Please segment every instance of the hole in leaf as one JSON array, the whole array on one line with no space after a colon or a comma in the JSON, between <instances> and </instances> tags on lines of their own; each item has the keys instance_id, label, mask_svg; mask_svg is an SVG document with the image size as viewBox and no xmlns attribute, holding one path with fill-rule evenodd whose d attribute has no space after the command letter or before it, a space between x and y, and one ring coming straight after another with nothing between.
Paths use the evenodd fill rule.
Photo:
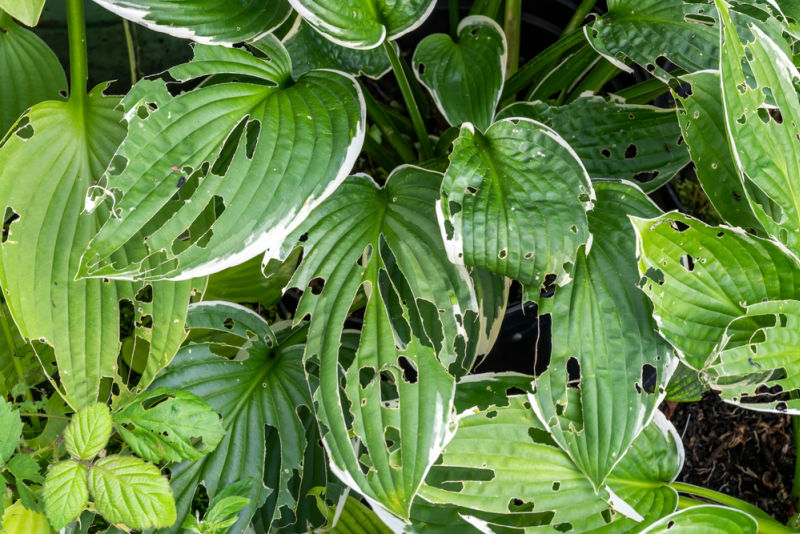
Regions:
<instances>
[{"instance_id":1,"label":"hole in leaf","mask_svg":"<svg viewBox=\"0 0 800 534\"><path fill-rule=\"evenodd\" d=\"M690 255L683 255L680 260L680 265L684 267L687 271L692 272L694 269L695 265L694 261Z\"/></svg>"},{"instance_id":2,"label":"hole in leaf","mask_svg":"<svg viewBox=\"0 0 800 534\"><path fill-rule=\"evenodd\" d=\"M234 321L232 318L228 317L223 322L223 327L229 330L233 329L234 325Z\"/></svg>"},{"instance_id":3,"label":"hole in leaf","mask_svg":"<svg viewBox=\"0 0 800 534\"><path fill-rule=\"evenodd\" d=\"M673 220L670 225L672 229L678 232L683 232L689 229L689 225L679 220Z\"/></svg>"},{"instance_id":4,"label":"hole in leaf","mask_svg":"<svg viewBox=\"0 0 800 534\"><path fill-rule=\"evenodd\" d=\"M135 295L135 300L141 303L151 303L153 300L153 289L151 284L148 284L139 289L139 290Z\"/></svg>"},{"instance_id":5,"label":"hole in leaf","mask_svg":"<svg viewBox=\"0 0 800 534\"><path fill-rule=\"evenodd\" d=\"M630 144L626 149L625 153L624 155L626 159L632 159L636 157L637 153L637 148L635 144Z\"/></svg>"},{"instance_id":6,"label":"hole in leaf","mask_svg":"<svg viewBox=\"0 0 800 534\"><path fill-rule=\"evenodd\" d=\"M608 159L611 158L611 154L610 150L606 149L602 149L604 150L601 150L601 154L604 158Z\"/></svg>"},{"instance_id":7,"label":"hole in leaf","mask_svg":"<svg viewBox=\"0 0 800 534\"><path fill-rule=\"evenodd\" d=\"M403 380L408 383L416 383L418 378L418 372L415 366L409 359L404 356L400 356L398 359L398 364L402 371L403 375Z\"/></svg>"},{"instance_id":8,"label":"hole in leaf","mask_svg":"<svg viewBox=\"0 0 800 534\"><path fill-rule=\"evenodd\" d=\"M313 295L319 295L322 291L324 287L325 281L322 277L317 277L312 279L309 283L308 287L309 287Z\"/></svg>"}]
</instances>

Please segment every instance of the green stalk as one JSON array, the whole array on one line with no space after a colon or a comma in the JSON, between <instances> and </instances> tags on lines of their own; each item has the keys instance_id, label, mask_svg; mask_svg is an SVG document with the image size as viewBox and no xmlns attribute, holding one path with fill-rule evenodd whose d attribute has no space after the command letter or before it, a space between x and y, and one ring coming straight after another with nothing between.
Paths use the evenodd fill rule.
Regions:
<instances>
[{"instance_id":1,"label":"green stalk","mask_svg":"<svg viewBox=\"0 0 800 534\"><path fill-rule=\"evenodd\" d=\"M391 119L378 104L368 90L362 84L362 91L366 104L368 116L373 123L377 125L388 142L405 162L413 162L416 158L413 149L396 129L394 124Z\"/></svg>"},{"instance_id":2,"label":"green stalk","mask_svg":"<svg viewBox=\"0 0 800 534\"><path fill-rule=\"evenodd\" d=\"M377 142L368 134L365 136L364 149L365 153L377 164L388 172L390 172L397 166L396 161L392 154L383 146Z\"/></svg>"},{"instance_id":3,"label":"green stalk","mask_svg":"<svg viewBox=\"0 0 800 534\"><path fill-rule=\"evenodd\" d=\"M410 117L417 137L420 143L420 160L430 160L433 156L432 144L429 137L422 117L407 76L396 48L390 41L386 40L383 46L389 58Z\"/></svg>"},{"instance_id":4,"label":"green stalk","mask_svg":"<svg viewBox=\"0 0 800 534\"><path fill-rule=\"evenodd\" d=\"M581 4L579 5L563 32L564 35L572 33L581 26L588 15L597 3L597 0L582 0Z\"/></svg>"},{"instance_id":5,"label":"green stalk","mask_svg":"<svg viewBox=\"0 0 800 534\"><path fill-rule=\"evenodd\" d=\"M66 5L69 41L70 92L70 101L83 117L85 113L88 100L87 88L88 76L88 66L84 9L84 0L66 0Z\"/></svg>"},{"instance_id":6,"label":"green stalk","mask_svg":"<svg viewBox=\"0 0 800 534\"><path fill-rule=\"evenodd\" d=\"M137 81L137 70L136 66L137 62L129 22L123 18L123 26L124 32L129 63L129 67L131 82L131 86L135 85Z\"/></svg>"},{"instance_id":7,"label":"green stalk","mask_svg":"<svg viewBox=\"0 0 800 534\"><path fill-rule=\"evenodd\" d=\"M757 518L767 521L772 521L780 525L775 519L759 508L747 502L725 494L706 488L685 483L678 482L674 482L668 485L679 492L690 494L708 499L720 504L743 511Z\"/></svg>"},{"instance_id":8,"label":"green stalk","mask_svg":"<svg viewBox=\"0 0 800 534\"><path fill-rule=\"evenodd\" d=\"M669 91L669 87L660 80L656 78L653 78L636 84L614 93L630 104L646 104ZM681 69L677 69L671 73L676 77L686 73Z\"/></svg>"},{"instance_id":9,"label":"green stalk","mask_svg":"<svg viewBox=\"0 0 800 534\"><path fill-rule=\"evenodd\" d=\"M507 67L506 76L508 77L517 72L519 65L521 22L521 0L506 0L505 6L504 27L504 31L507 43Z\"/></svg>"},{"instance_id":10,"label":"green stalk","mask_svg":"<svg viewBox=\"0 0 800 534\"><path fill-rule=\"evenodd\" d=\"M793 529L782 524L770 517L765 518L758 516L753 516L757 523L757 530L758 534L774 534L797 533ZM682 510L697 506L706 505L708 503L693 499L688 497L680 496L678 502L677 510ZM735 507L732 507L746 512L748 511Z\"/></svg>"},{"instance_id":11,"label":"green stalk","mask_svg":"<svg viewBox=\"0 0 800 534\"><path fill-rule=\"evenodd\" d=\"M504 100L514 95L551 70L564 55L583 45L585 39L582 33L577 32L562 36L558 41L530 60L505 82L502 98Z\"/></svg>"},{"instance_id":12,"label":"green stalk","mask_svg":"<svg viewBox=\"0 0 800 534\"><path fill-rule=\"evenodd\" d=\"M460 16L459 13L459 6L460 0L449 0L449 18L450 34L453 41L457 41L457 30L459 23Z\"/></svg>"},{"instance_id":13,"label":"green stalk","mask_svg":"<svg viewBox=\"0 0 800 534\"><path fill-rule=\"evenodd\" d=\"M560 103L568 103L575 100L583 93L587 91L594 93L599 93L607 83L621 72L619 68L607 61L601 58L599 64L595 65L587 75L575 86L570 91L568 96L565 101Z\"/></svg>"}]
</instances>

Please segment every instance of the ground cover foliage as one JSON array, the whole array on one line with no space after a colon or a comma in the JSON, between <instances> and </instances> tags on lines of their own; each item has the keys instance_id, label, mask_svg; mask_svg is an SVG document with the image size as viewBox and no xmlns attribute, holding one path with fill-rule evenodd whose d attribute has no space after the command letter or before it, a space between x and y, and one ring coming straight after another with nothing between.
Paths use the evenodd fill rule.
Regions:
<instances>
[{"instance_id":1,"label":"ground cover foliage","mask_svg":"<svg viewBox=\"0 0 800 534\"><path fill-rule=\"evenodd\" d=\"M87 50L83 0L65 0L70 50L68 73L33 31L46 0L0 0L0 206L4 215L0 249L0 530L10 534L149 532L240 533L248 532L415 533L642 532L769 533L798 531L743 500L676 480L685 462L681 438L661 410L665 402L687 402L711 394L744 409L800 416L800 10L794 0L583 0L558 39L536 55L524 58L521 0L449 1L449 24L402 50L398 43L432 16L435 0L94 0L126 21L193 42L193 60L141 79L123 95L111 95L107 83L86 87L93 53ZM533 303L552 323L552 351L542 373L481 372L478 364L495 346L510 297ZM686 168L695 173L715 225L676 210L664 213L652 198Z\"/></svg>"}]
</instances>

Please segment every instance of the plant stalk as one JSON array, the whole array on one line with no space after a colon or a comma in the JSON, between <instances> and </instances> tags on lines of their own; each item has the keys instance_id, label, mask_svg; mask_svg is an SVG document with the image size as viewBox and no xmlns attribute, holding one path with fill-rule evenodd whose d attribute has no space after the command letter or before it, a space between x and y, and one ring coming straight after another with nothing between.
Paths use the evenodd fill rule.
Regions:
<instances>
[{"instance_id":1,"label":"plant stalk","mask_svg":"<svg viewBox=\"0 0 800 534\"><path fill-rule=\"evenodd\" d=\"M504 31L507 43L507 52L506 75L507 78L516 73L519 67L521 24L521 0L506 0L505 6L504 23Z\"/></svg>"},{"instance_id":2,"label":"plant stalk","mask_svg":"<svg viewBox=\"0 0 800 534\"><path fill-rule=\"evenodd\" d=\"M69 43L70 91L70 102L77 107L81 114L85 113L88 96L87 92L88 74L88 65L86 41L86 34L84 8L84 0L66 0L66 5Z\"/></svg>"},{"instance_id":3,"label":"plant stalk","mask_svg":"<svg viewBox=\"0 0 800 534\"><path fill-rule=\"evenodd\" d=\"M757 523L757 530L758 534L778 534L795 533L796 531L791 528L780 523L776 520L770 517L765 518L760 516L753 516ZM680 496L678 502L677 510L682 510L698 506L710 504L705 502L690 498L691 497ZM737 507L732 507L746 512L747 511Z\"/></svg>"},{"instance_id":4,"label":"plant stalk","mask_svg":"<svg viewBox=\"0 0 800 534\"><path fill-rule=\"evenodd\" d=\"M564 35L572 33L580 27L597 2L597 0L582 0L581 4L579 5L563 32Z\"/></svg>"},{"instance_id":5,"label":"plant stalk","mask_svg":"<svg viewBox=\"0 0 800 534\"><path fill-rule=\"evenodd\" d=\"M400 156L404 162L411 162L415 160L415 155L413 149L396 129L392 120L384 111L364 85L362 83L362 91L366 104L368 117L378 126L384 136L391 146Z\"/></svg>"},{"instance_id":6,"label":"plant stalk","mask_svg":"<svg viewBox=\"0 0 800 534\"><path fill-rule=\"evenodd\" d=\"M743 511L763 520L768 521L778 522L768 514L759 508L747 502L731 496L702 487L680 482L674 482L668 485L677 491L708 499L720 504Z\"/></svg>"},{"instance_id":7,"label":"plant stalk","mask_svg":"<svg viewBox=\"0 0 800 534\"><path fill-rule=\"evenodd\" d=\"M137 61L129 22L123 18L123 26L129 63L129 67L131 82L131 86L135 85L137 81Z\"/></svg>"},{"instance_id":8,"label":"plant stalk","mask_svg":"<svg viewBox=\"0 0 800 534\"><path fill-rule=\"evenodd\" d=\"M417 103L407 76L396 48L390 41L386 40L383 46L389 58L410 117L417 137L420 144L420 160L430 160L433 156L433 152L432 145Z\"/></svg>"},{"instance_id":9,"label":"plant stalk","mask_svg":"<svg viewBox=\"0 0 800 534\"><path fill-rule=\"evenodd\" d=\"M457 34L457 30L459 23L460 17L459 8L460 0L449 0L449 18L450 34L453 41L456 41L458 36Z\"/></svg>"}]
</instances>

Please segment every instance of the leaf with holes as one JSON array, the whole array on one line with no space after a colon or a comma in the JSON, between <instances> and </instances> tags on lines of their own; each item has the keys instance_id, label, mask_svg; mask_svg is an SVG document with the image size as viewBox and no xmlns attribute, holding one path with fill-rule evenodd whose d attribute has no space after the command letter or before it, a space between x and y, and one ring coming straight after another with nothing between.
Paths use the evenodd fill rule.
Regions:
<instances>
[{"instance_id":1,"label":"leaf with holes","mask_svg":"<svg viewBox=\"0 0 800 534\"><path fill-rule=\"evenodd\" d=\"M709 386L703 382L698 371L681 362L676 369L668 383L665 400L669 402L697 402L701 400L703 393L709 389Z\"/></svg>"},{"instance_id":2,"label":"leaf with holes","mask_svg":"<svg viewBox=\"0 0 800 534\"><path fill-rule=\"evenodd\" d=\"M259 302L264 308L268 308L276 304L282 298L282 291L291 278L298 263L300 255L299 250L282 262L275 260L271 261L262 268L262 255L258 255L243 263L213 274L209 278L208 285L203 295L204 300L223 300L231 302Z\"/></svg>"},{"instance_id":3,"label":"leaf with holes","mask_svg":"<svg viewBox=\"0 0 800 534\"><path fill-rule=\"evenodd\" d=\"M663 398L666 386L677 362L668 343L656 333L650 303L638 286L640 276L636 267L635 233L624 216L655 217L661 212L636 186L621 183L602 182L594 184L597 198L596 208L589 214L589 227L594 239L588 255L582 248L578 251L572 283L556 289L554 298L542 301L539 314L551 313L554 343L548 369L536 379L536 390L532 397L533 409L556 441L597 488L603 487L606 478L653 416L654 411ZM583 424L578 428L564 427L557 414L567 402L572 386L580 391L576 399Z\"/></svg>"},{"instance_id":4,"label":"leaf with holes","mask_svg":"<svg viewBox=\"0 0 800 534\"><path fill-rule=\"evenodd\" d=\"M292 81L290 60L283 46L272 37L254 45L269 57L261 60L244 50L196 45L194 61L170 70L177 79L186 80L217 73L235 73L253 81L212 84L171 98L163 82L141 81L125 99L129 131L105 176L105 188L114 190L114 213L91 241L81 264L80 276L150 279L184 279L213 273L242 262L263 251L273 248L343 181L359 153L364 134L364 103L354 78L334 71L310 71ZM131 239L141 243L141 232L148 236L141 254L119 258L119 252Z\"/></svg>"},{"instance_id":5,"label":"leaf with holes","mask_svg":"<svg viewBox=\"0 0 800 534\"><path fill-rule=\"evenodd\" d=\"M88 503L88 469L84 465L72 460L55 463L49 469L43 488L46 515L53 528L59 530L78 517Z\"/></svg>"},{"instance_id":6,"label":"leaf with holes","mask_svg":"<svg viewBox=\"0 0 800 534\"><path fill-rule=\"evenodd\" d=\"M94 0L97 4L122 17L145 26L150 29L207 44L232 44L260 38L278 27L291 14L291 9L286 0L227 0L223 2L216 0L194 0L177 2L173 0Z\"/></svg>"},{"instance_id":7,"label":"leaf with holes","mask_svg":"<svg viewBox=\"0 0 800 534\"><path fill-rule=\"evenodd\" d=\"M401 2L389 0L289 0L293 8L312 26L330 40L345 47L357 49L370 49L381 45L386 39L394 40L418 27L430 14L437 3L433 0L405 0Z\"/></svg>"},{"instance_id":8,"label":"leaf with holes","mask_svg":"<svg viewBox=\"0 0 800 534\"><path fill-rule=\"evenodd\" d=\"M496 108L499 103L505 77L506 59L506 41L502 28L491 18L476 15L463 19L458 27L458 39L454 42L448 34L431 34L419 43L413 57L413 68L418 79L428 89L441 113L450 124L457 127L467 122L473 123L480 131L484 131L492 124Z\"/></svg>"},{"instance_id":9,"label":"leaf with holes","mask_svg":"<svg viewBox=\"0 0 800 534\"><path fill-rule=\"evenodd\" d=\"M800 264L774 242L751 236L740 230L727 227L710 227L699 221L678 213L670 213L652 220L631 218L636 231L640 274L644 277L642 288L654 304L654 315L660 332L679 352L686 363L697 370L702 370L720 342L730 322L744 314L747 306L765 300L793 299L800 295ZM736 337L746 336L746 331L737 330Z\"/></svg>"},{"instance_id":10,"label":"leaf with holes","mask_svg":"<svg viewBox=\"0 0 800 534\"><path fill-rule=\"evenodd\" d=\"M450 261L458 264L473 266L507 276L535 289L543 286L549 275L554 275L556 283L562 284L567 280L578 249L590 239L586 211L592 208L594 192L583 164L569 145L552 129L529 119L505 119L494 124L483 134L470 125L463 126L455 142L441 189L442 198L437 208L440 227Z\"/></svg>"},{"instance_id":11,"label":"leaf with holes","mask_svg":"<svg viewBox=\"0 0 800 534\"><path fill-rule=\"evenodd\" d=\"M688 534L755 534L759 531L757 521L748 514L738 510L715 505L701 505L682 510L665 517L642 532L642 534L663 534L677 531Z\"/></svg>"},{"instance_id":12,"label":"leaf with holes","mask_svg":"<svg viewBox=\"0 0 800 534\"><path fill-rule=\"evenodd\" d=\"M542 102L513 104L505 108L498 114L498 118L515 117L524 117L542 122L557 131L570 145L578 155L593 179L610 179L631 180L637 182L645 192L651 192L671 180L690 161L688 151L681 138L681 132L674 110L641 105L632 105L613 99L607 99L596 96L584 96L564 106L551 106Z\"/></svg>"}]
</instances>

